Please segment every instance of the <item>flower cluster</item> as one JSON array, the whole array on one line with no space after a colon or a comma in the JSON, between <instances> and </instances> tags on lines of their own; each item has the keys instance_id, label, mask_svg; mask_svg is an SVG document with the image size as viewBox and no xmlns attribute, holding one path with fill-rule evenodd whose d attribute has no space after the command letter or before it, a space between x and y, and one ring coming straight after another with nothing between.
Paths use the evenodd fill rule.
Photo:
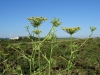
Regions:
<instances>
[{"instance_id":1,"label":"flower cluster","mask_svg":"<svg viewBox=\"0 0 100 75\"><path fill-rule=\"evenodd\" d=\"M90 27L91 32L97 29L96 28L96 27Z\"/></svg>"},{"instance_id":2,"label":"flower cluster","mask_svg":"<svg viewBox=\"0 0 100 75\"><path fill-rule=\"evenodd\" d=\"M30 28L28 27L30 26L25 26L26 29Z\"/></svg>"},{"instance_id":3,"label":"flower cluster","mask_svg":"<svg viewBox=\"0 0 100 75\"><path fill-rule=\"evenodd\" d=\"M71 35L81 29L80 28L80 27L68 28L65 28L65 27L61 29L70 34L71 34Z\"/></svg>"},{"instance_id":4,"label":"flower cluster","mask_svg":"<svg viewBox=\"0 0 100 75\"><path fill-rule=\"evenodd\" d=\"M40 26L43 21L47 20L47 18L39 17L34 17L30 18L26 18L31 22L29 23L33 25L32 26L36 27Z\"/></svg>"},{"instance_id":5,"label":"flower cluster","mask_svg":"<svg viewBox=\"0 0 100 75\"><path fill-rule=\"evenodd\" d=\"M55 18L49 23L52 23L54 27L58 27L62 22L57 22L60 20Z\"/></svg>"},{"instance_id":6,"label":"flower cluster","mask_svg":"<svg viewBox=\"0 0 100 75\"><path fill-rule=\"evenodd\" d=\"M33 33L37 34L37 35L41 33L41 31L37 30L33 30Z\"/></svg>"}]
</instances>

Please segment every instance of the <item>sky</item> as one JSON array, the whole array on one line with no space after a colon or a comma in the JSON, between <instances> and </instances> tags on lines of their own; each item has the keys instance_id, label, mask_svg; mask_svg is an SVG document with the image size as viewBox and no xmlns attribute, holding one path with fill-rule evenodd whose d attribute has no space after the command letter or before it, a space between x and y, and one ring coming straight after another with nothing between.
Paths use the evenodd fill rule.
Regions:
<instances>
[{"instance_id":1,"label":"sky","mask_svg":"<svg viewBox=\"0 0 100 75\"><path fill-rule=\"evenodd\" d=\"M32 24L31 26L30 23L27 19L28 18L34 17L38 17L43 16L44 18L48 18L48 20L42 23L42 25L38 28L43 32L40 35L40 37L42 37L46 36L49 31L50 30L52 26L51 21L54 17L59 18L61 19L59 21L63 23L58 27L55 29L57 30L56 33L57 37L67 37L71 36L60 28L63 27L74 27L78 26L82 29L80 30L74 34L73 33L73 37L81 38L85 38L89 36L91 32L90 30L90 26L96 27L97 28L94 32L92 36L93 37L100 37L100 0L0 0L0 38L7 38L19 36L27 36L28 34L28 33L25 28L25 26L27 26L28 24L30 32L33 30Z\"/></svg>"}]
</instances>

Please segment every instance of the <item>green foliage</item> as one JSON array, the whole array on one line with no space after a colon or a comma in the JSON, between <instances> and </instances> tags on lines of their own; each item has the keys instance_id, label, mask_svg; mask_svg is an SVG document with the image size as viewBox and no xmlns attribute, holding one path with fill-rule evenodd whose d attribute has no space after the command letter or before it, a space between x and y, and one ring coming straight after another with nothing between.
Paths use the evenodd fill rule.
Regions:
<instances>
[{"instance_id":1,"label":"green foliage","mask_svg":"<svg viewBox=\"0 0 100 75\"><path fill-rule=\"evenodd\" d=\"M98 39L92 38L87 41L89 42L87 42L81 47L79 51L75 53L76 58L74 59L73 64L74 62L74 67L73 72L77 74L78 73L83 74L85 71L87 75L92 73L94 71L98 73L98 75L100 74L100 72L98 64L100 64L100 47L98 46L97 45L100 40L98 37ZM57 72L58 70L59 72L60 73L64 75L68 74L67 73L66 71L62 71L66 68L67 64L66 61L62 58L59 56L66 57L67 61L69 59L70 53L69 47L70 41L69 41L65 39L65 40L58 41L57 43L58 47L55 47L54 52L53 50L53 55L52 55L56 62L51 65L52 75L55 75ZM4 59L6 63L7 61L5 60L8 59L12 62L13 62L13 65L12 66L13 68L15 64L16 65L15 68L20 65L23 73L25 75L30 75L28 74L29 72L29 64L27 60L22 58L19 58L19 55L15 55L16 53L16 51L15 50L10 48L11 49L7 49L5 48L0 46L1 50L3 50L3 53L6 54L10 54L10 55L5 57L3 56L0 63L1 67L0 65L0 72L1 74L4 69L3 66L4 68L4 63L2 63ZM47 58L49 58L50 52L50 48L51 42L44 42L43 47L42 45L41 50L43 53L44 54L46 53L47 54ZM31 54L32 47L30 42L25 43L26 46L23 47L21 44L22 51L23 49L26 54L27 55ZM43 57L42 56L41 59L41 66L45 66L45 68L47 63ZM79 45L85 40L83 39L79 39L77 40L73 40L73 42L74 42L78 41L79 42L75 44ZM35 64L34 70L32 70L32 73L35 69L35 72L38 68L37 60ZM46 73L48 73L47 69L48 68L44 69L45 70L41 72L48 74ZM11 45L15 44L12 41ZM7 63L7 64L11 65L12 63ZM39 56L37 54L36 59L38 59L37 57ZM15 62L15 60L17 57L18 59ZM6 42L7 44L10 42ZM80 69L80 71L77 70ZM12 74L11 71L10 74ZM1 44L3 43L2 41ZM65 51L66 49L66 53ZM20 41L19 42L20 44Z\"/></svg>"}]
</instances>

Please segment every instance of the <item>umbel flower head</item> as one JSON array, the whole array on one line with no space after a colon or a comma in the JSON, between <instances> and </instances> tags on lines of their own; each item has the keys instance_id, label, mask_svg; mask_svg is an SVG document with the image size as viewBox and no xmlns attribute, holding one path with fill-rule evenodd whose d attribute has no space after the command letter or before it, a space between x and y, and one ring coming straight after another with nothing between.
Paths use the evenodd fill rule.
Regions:
<instances>
[{"instance_id":1,"label":"umbel flower head","mask_svg":"<svg viewBox=\"0 0 100 75\"><path fill-rule=\"evenodd\" d=\"M59 22L59 19L54 18L50 23L52 23L53 26L57 27L63 22Z\"/></svg>"},{"instance_id":2,"label":"umbel flower head","mask_svg":"<svg viewBox=\"0 0 100 75\"><path fill-rule=\"evenodd\" d=\"M40 26L43 21L47 20L47 18L41 17L30 17L32 18L27 18L30 22L31 25L35 27L36 27Z\"/></svg>"},{"instance_id":3,"label":"umbel flower head","mask_svg":"<svg viewBox=\"0 0 100 75\"><path fill-rule=\"evenodd\" d=\"M37 30L33 30L33 34L34 33L37 35L41 33L41 31Z\"/></svg>"},{"instance_id":4,"label":"umbel flower head","mask_svg":"<svg viewBox=\"0 0 100 75\"><path fill-rule=\"evenodd\" d=\"M62 27L62 31L63 30L71 35L78 31L79 29L80 31L80 27L68 28Z\"/></svg>"},{"instance_id":5,"label":"umbel flower head","mask_svg":"<svg viewBox=\"0 0 100 75\"><path fill-rule=\"evenodd\" d=\"M97 29L96 28L96 27L90 27L91 32Z\"/></svg>"},{"instance_id":6,"label":"umbel flower head","mask_svg":"<svg viewBox=\"0 0 100 75\"><path fill-rule=\"evenodd\" d=\"M26 29L30 28L28 27L30 26L25 26Z\"/></svg>"}]
</instances>

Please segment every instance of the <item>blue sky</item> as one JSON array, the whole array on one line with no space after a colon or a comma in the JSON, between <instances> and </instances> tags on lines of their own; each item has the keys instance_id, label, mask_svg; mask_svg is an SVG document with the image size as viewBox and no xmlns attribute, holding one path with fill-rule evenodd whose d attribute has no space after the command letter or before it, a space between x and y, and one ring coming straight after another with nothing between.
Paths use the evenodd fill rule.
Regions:
<instances>
[{"instance_id":1,"label":"blue sky","mask_svg":"<svg viewBox=\"0 0 100 75\"><path fill-rule=\"evenodd\" d=\"M78 33L73 34L73 37L79 37L81 38L88 37L88 36L90 33L90 26L93 26L97 28L92 36L93 37L100 37L100 0L0 0L0 37L5 37L9 38L11 33L11 37L20 36L24 36L28 35L27 30L26 32L25 26L28 25L30 26L30 32L33 29L29 21L25 18L32 17L37 17L42 16L46 18L48 18L48 20L43 23L39 28L43 32L39 35L42 37L43 37L48 33L51 28L52 24L51 26L50 21L54 18L52 17L60 18L60 22L62 22L62 24L58 27L57 28L57 33L56 31L57 37L69 37L69 34L68 34L61 29L61 27L74 27L78 26L82 29L77 32Z\"/></svg>"}]
</instances>

